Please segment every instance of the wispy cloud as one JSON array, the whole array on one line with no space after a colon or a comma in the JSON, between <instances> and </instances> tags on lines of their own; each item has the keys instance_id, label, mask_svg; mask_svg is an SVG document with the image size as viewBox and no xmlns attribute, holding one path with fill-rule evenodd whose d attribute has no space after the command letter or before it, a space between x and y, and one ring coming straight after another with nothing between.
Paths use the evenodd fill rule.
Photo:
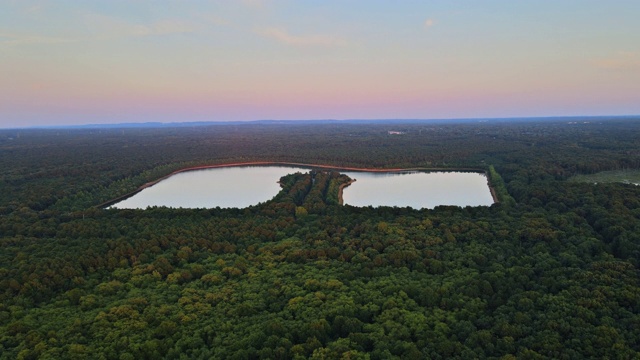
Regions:
<instances>
[{"instance_id":1,"label":"wispy cloud","mask_svg":"<svg viewBox=\"0 0 640 360\"><path fill-rule=\"evenodd\" d=\"M39 4L41 5L32 5L25 8L24 7L24 12L29 13L37 13L42 11L43 7L43 5Z\"/></svg>"},{"instance_id":2,"label":"wispy cloud","mask_svg":"<svg viewBox=\"0 0 640 360\"><path fill-rule=\"evenodd\" d=\"M275 28L268 28L256 30L257 33L263 36L274 39L285 44L295 46L344 46L347 44L346 40L338 37L323 35L293 35L284 29L280 28Z\"/></svg>"},{"instance_id":3,"label":"wispy cloud","mask_svg":"<svg viewBox=\"0 0 640 360\"><path fill-rule=\"evenodd\" d=\"M241 3L246 6L254 9L258 9L263 8L265 4L265 0L241 0Z\"/></svg>"},{"instance_id":4,"label":"wispy cloud","mask_svg":"<svg viewBox=\"0 0 640 360\"><path fill-rule=\"evenodd\" d=\"M181 21L175 20L165 20L154 23L148 26L142 26L145 30L143 35L163 35L168 34L189 33L193 32L197 30L197 26L193 24Z\"/></svg>"},{"instance_id":5,"label":"wispy cloud","mask_svg":"<svg viewBox=\"0 0 640 360\"><path fill-rule=\"evenodd\" d=\"M423 24L424 28L427 29L433 27L435 24L436 23L434 19L429 18L425 20Z\"/></svg>"},{"instance_id":6,"label":"wispy cloud","mask_svg":"<svg viewBox=\"0 0 640 360\"><path fill-rule=\"evenodd\" d=\"M158 36L171 34L188 33L196 31L199 27L195 24L174 20L165 20L159 21L149 24L138 24L127 22L122 20L93 13L84 13L83 18L87 28L90 29L90 34L82 36L74 37L57 36L36 34L25 34L6 32L0 31L0 45L10 46L31 45L61 44L85 41L100 40L128 37L133 37Z\"/></svg>"},{"instance_id":7,"label":"wispy cloud","mask_svg":"<svg viewBox=\"0 0 640 360\"><path fill-rule=\"evenodd\" d=\"M119 37L142 36L163 35L185 33L196 31L197 26L193 24L177 20L164 20L149 24L138 24L129 22L116 18L93 13L86 13L84 16L86 26L93 31L95 35L102 37Z\"/></svg>"},{"instance_id":8,"label":"wispy cloud","mask_svg":"<svg viewBox=\"0 0 640 360\"><path fill-rule=\"evenodd\" d=\"M232 23L230 21L217 15L213 14L197 14L196 16L208 24L218 26L224 26L229 25Z\"/></svg>"},{"instance_id":9,"label":"wispy cloud","mask_svg":"<svg viewBox=\"0 0 640 360\"><path fill-rule=\"evenodd\" d=\"M604 58L597 59L591 62L593 65L599 68L609 70L640 70L640 52L630 52L627 51L623 52L619 52L611 56Z\"/></svg>"},{"instance_id":10,"label":"wispy cloud","mask_svg":"<svg viewBox=\"0 0 640 360\"><path fill-rule=\"evenodd\" d=\"M55 44L68 43L80 41L80 38L74 38L54 37L34 35L17 34L5 33L0 32L0 44L11 45L21 45L44 44Z\"/></svg>"}]
</instances>

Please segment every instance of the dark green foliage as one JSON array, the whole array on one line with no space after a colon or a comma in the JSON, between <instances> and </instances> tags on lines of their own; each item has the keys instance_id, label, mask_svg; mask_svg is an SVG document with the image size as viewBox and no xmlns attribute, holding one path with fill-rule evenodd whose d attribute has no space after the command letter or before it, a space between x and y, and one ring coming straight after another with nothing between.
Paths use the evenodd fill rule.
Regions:
<instances>
[{"instance_id":1,"label":"dark green foliage","mask_svg":"<svg viewBox=\"0 0 640 360\"><path fill-rule=\"evenodd\" d=\"M498 201L499 202L507 206L511 206L515 205L515 200L509 194L502 178L495 169L493 165L490 165L487 174L489 178L489 182L492 189L494 191Z\"/></svg>"},{"instance_id":2,"label":"dark green foliage","mask_svg":"<svg viewBox=\"0 0 640 360\"><path fill-rule=\"evenodd\" d=\"M621 184L590 185L563 181L576 173L640 167L640 147L635 139L640 123L629 120L576 125L554 122L448 125L407 124L403 137L388 137L384 125L260 126L115 131L21 130L21 137L0 130L0 306L0 358L202 359L323 358L381 359L512 358L637 358L640 354L640 187ZM315 171L281 178L282 191L272 200L246 209L192 209L104 210L94 206L186 165L267 160L373 167L485 167L501 202L490 207L439 207L430 211L388 207L364 208L337 205L339 187L350 180L337 172Z\"/></svg>"}]
</instances>

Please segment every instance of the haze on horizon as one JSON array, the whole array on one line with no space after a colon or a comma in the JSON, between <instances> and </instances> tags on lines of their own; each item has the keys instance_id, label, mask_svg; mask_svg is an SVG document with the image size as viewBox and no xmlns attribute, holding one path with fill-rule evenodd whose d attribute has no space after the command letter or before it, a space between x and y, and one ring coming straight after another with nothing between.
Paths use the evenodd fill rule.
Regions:
<instances>
[{"instance_id":1,"label":"haze on horizon","mask_svg":"<svg viewBox=\"0 0 640 360\"><path fill-rule=\"evenodd\" d=\"M590 0L540 1L377 1L274 1L262 0L190 2L110 1L6 1L2 1L0 16L0 128L12 127L98 123L322 119L460 118L625 115L640 114L640 2L633 0L599 1Z\"/></svg>"}]
</instances>

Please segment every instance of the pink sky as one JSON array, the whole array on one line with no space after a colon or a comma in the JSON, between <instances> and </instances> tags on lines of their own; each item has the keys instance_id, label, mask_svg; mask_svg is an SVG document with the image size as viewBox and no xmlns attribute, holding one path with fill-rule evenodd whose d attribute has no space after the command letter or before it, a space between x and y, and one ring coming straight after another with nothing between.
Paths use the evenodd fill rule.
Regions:
<instances>
[{"instance_id":1,"label":"pink sky","mask_svg":"<svg viewBox=\"0 0 640 360\"><path fill-rule=\"evenodd\" d=\"M281 1L211 2L206 4L170 3L159 6L137 3L99 1L83 3L73 1L47 2L30 1L9 3L0 18L0 127L43 125L163 121L215 121L273 119L343 119L501 117L640 114L640 6L637 2L623 1L605 4L597 1L540 1L535 4L516 4L506 1L490 1L481 5L469 0L454 3L447 1L390 3L374 1L295 3Z\"/></svg>"}]
</instances>

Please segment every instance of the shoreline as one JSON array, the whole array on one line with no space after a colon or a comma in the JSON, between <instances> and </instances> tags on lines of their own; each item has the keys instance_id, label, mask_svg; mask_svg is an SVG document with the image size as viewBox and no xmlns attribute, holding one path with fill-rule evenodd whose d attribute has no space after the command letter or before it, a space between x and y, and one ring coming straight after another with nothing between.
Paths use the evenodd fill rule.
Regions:
<instances>
[{"instance_id":1,"label":"shoreline","mask_svg":"<svg viewBox=\"0 0 640 360\"><path fill-rule=\"evenodd\" d=\"M347 187L356 181L356 179L351 179L349 182L342 184L339 186L338 195L338 204L340 205L344 205L343 194L343 189Z\"/></svg>"},{"instance_id":2,"label":"shoreline","mask_svg":"<svg viewBox=\"0 0 640 360\"><path fill-rule=\"evenodd\" d=\"M486 169L478 168L444 168L440 167L428 168L419 167L409 168L387 168L383 169L377 168L364 168L340 166L336 166L325 164L311 164L291 162L263 161L257 161L253 162L241 162L194 166L176 170L153 181L148 182L142 185L135 190L110 200L104 202L94 206L98 208L105 208L128 198L147 188L152 186L169 177L183 172L230 167L255 166L283 165L288 166L297 166L311 168L318 168L330 170L339 170L367 172L376 172L380 173L389 172L412 171L458 171L482 173L489 179ZM494 201L494 203L499 203L495 191L488 181L488 185ZM339 192L339 204L342 205L342 189L355 181L355 179L347 184L341 185Z\"/></svg>"},{"instance_id":3,"label":"shoreline","mask_svg":"<svg viewBox=\"0 0 640 360\"><path fill-rule=\"evenodd\" d=\"M492 197L495 204L500 203L500 201L498 199L497 194L495 190L492 185L488 181L488 186Z\"/></svg>"}]
</instances>

